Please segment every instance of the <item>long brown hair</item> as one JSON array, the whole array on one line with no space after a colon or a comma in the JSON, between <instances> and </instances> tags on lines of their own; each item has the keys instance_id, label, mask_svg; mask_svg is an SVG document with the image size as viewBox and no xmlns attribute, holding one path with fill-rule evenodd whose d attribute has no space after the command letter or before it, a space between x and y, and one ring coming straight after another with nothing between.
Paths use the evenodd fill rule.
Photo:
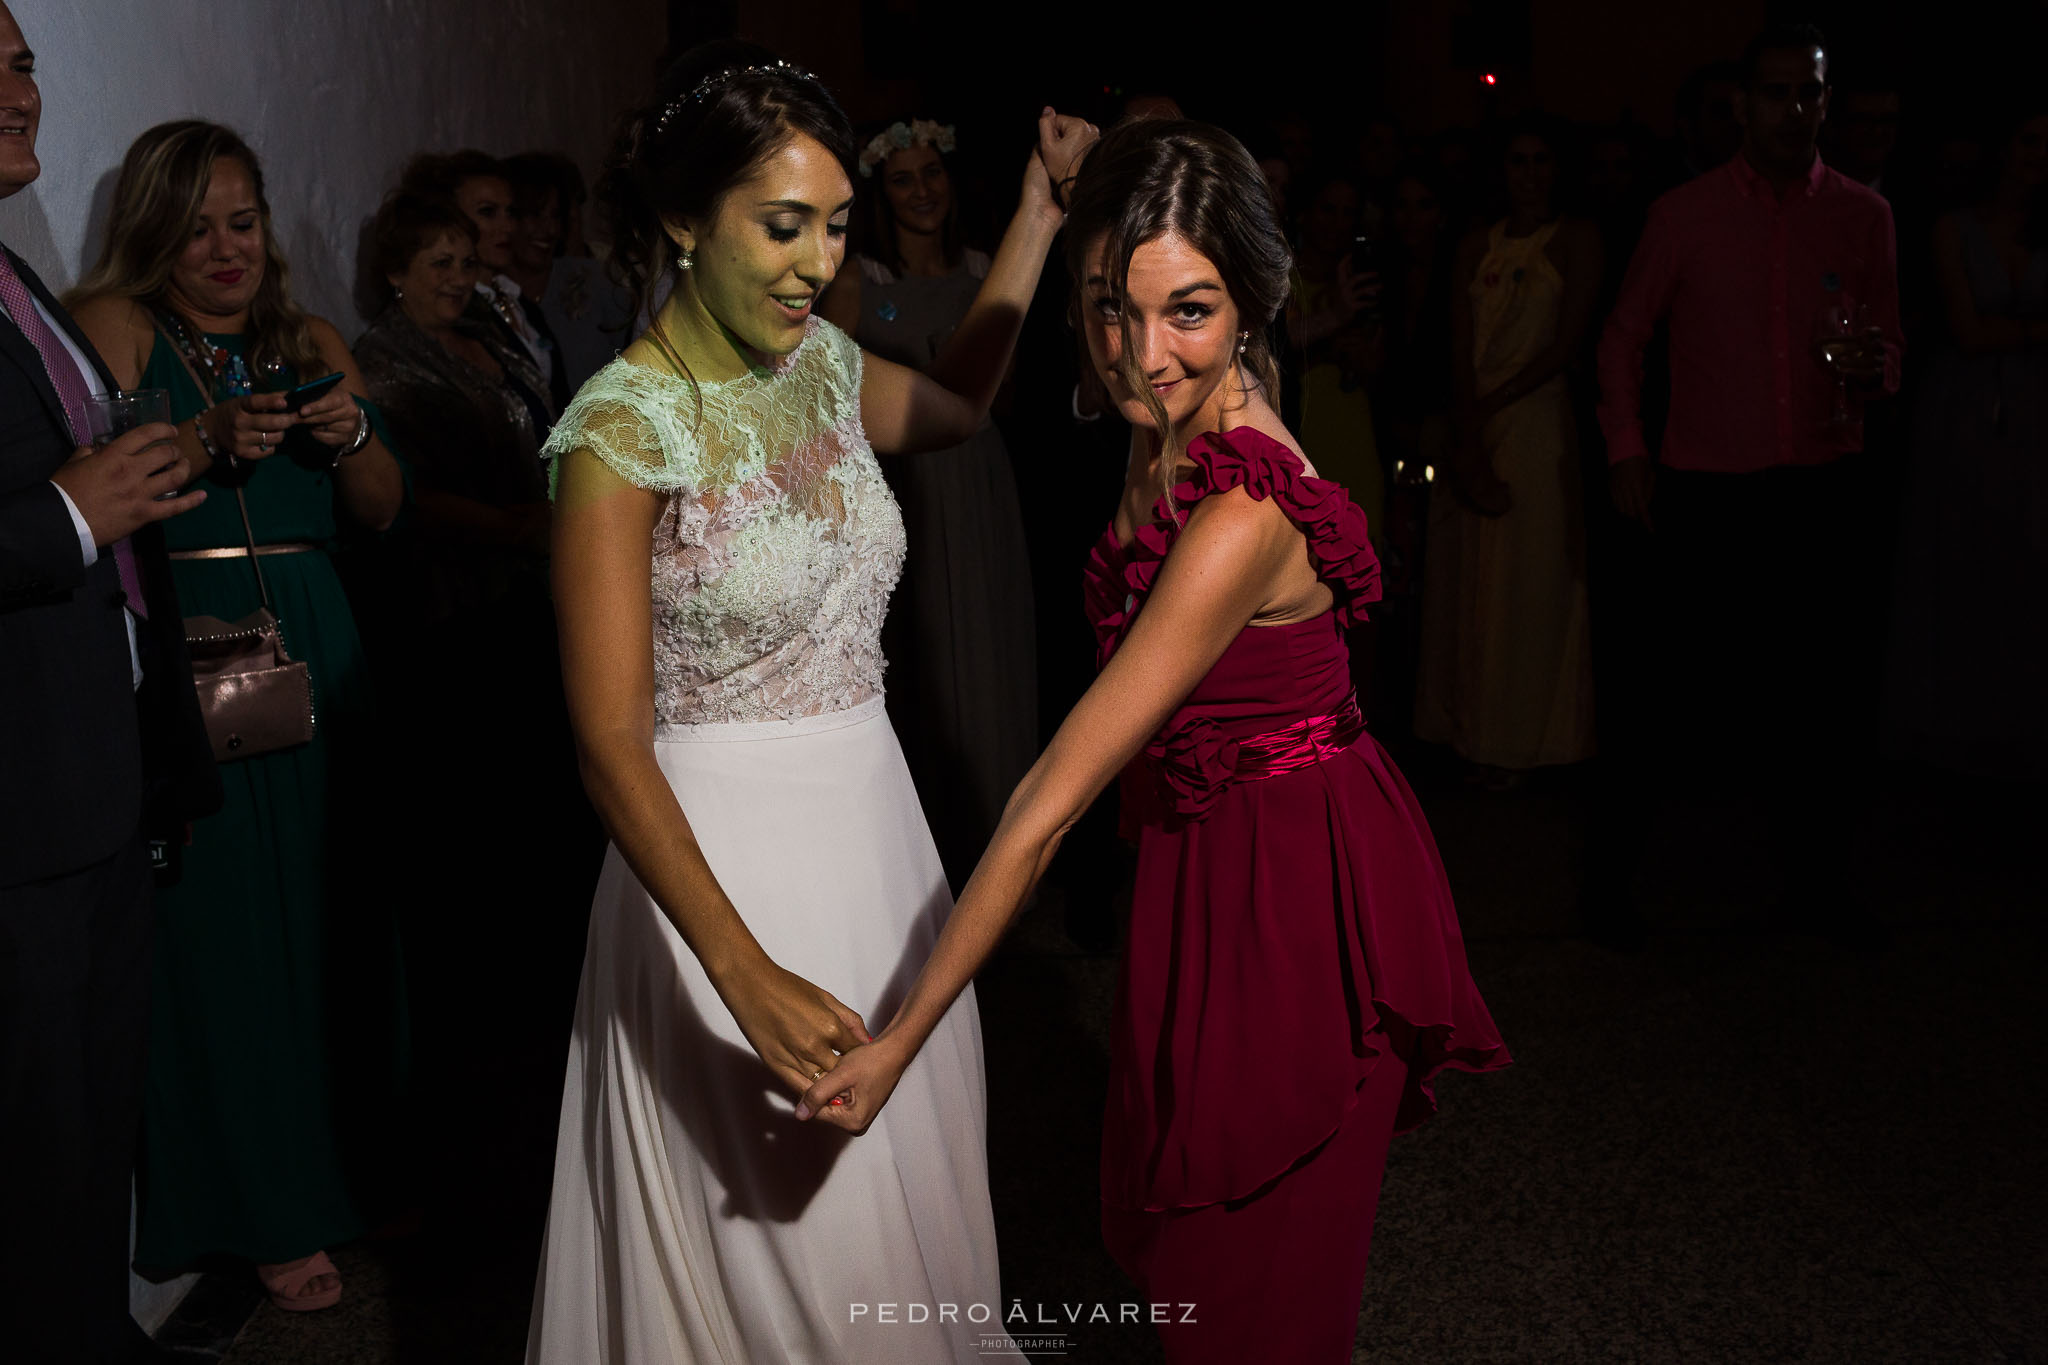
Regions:
<instances>
[{"instance_id":1,"label":"long brown hair","mask_svg":"<svg viewBox=\"0 0 2048 1365\"><path fill-rule=\"evenodd\" d=\"M1098 264L1088 256L1099 240L1110 293L1121 299L1127 291L1131 258L1138 246L1170 234L1179 236L1214 263L1248 335L1238 364L1276 402L1279 374L1266 331L1287 300L1292 258L1262 173L1242 144L1220 128L1189 120L1140 119L1118 124L1089 152L1070 194L1065 247L1078 318L1085 283ZM1117 366L1128 388L1147 406L1162 437L1160 473L1165 492L1174 488L1180 456L1168 414L1139 367L1127 310L1118 317L1124 341Z\"/></svg>"},{"instance_id":2,"label":"long brown hair","mask_svg":"<svg viewBox=\"0 0 2048 1365\"><path fill-rule=\"evenodd\" d=\"M174 264L190 240L216 164L223 157L237 158L246 168L255 192L264 237L265 271L249 310L252 365L271 358L281 359L305 375L319 372L323 364L307 315L292 298L289 267L279 247L260 165L253 151L239 135L224 126L199 120L180 120L157 125L139 136L125 155L116 184L106 238L96 264L67 296L67 302L109 296L125 297L147 306L166 306L165 296Z\"/></svg>"}]
</instances>

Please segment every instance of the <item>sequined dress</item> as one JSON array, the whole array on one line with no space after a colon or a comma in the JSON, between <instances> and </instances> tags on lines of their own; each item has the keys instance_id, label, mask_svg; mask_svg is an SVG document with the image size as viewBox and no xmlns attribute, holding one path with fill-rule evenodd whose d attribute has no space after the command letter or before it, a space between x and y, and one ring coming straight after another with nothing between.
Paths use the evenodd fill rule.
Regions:
<instances>
[{"instance_id":1,"label":"sequined dress","mask_svg":"<svg viewBox=\"0 0 2048 1365\"><path fill-rule=\"evenodd\" d=\"M617 1365L622 1362L961 1362L985 1359L981 1335L1002 1313L986 1171L985 1090L977 1012L971 990L949 1012L868 1132L858 1138L792 1117L793 1099L759 1060L690 951L613 847L597 887L568 1065L549 1218L529 1340L529 1365ZM656 755L721 886L769 955L880 1025L891 1016L953 907L940 863L883 704L880 629L904 557L904 527L860 424L861 351L843 332L818 320L778 370L702 386L618 359L597 373L566 410L543 453L555 463L585 451L635 483L666 495L652 562Z\"/></svg>"}]
</instances>

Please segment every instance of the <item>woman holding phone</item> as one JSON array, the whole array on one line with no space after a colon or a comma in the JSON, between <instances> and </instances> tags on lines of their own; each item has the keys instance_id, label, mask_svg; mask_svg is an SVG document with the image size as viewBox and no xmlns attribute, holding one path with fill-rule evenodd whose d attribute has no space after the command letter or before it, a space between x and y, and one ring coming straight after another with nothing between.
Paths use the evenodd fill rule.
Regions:
<instances>
[{"instance_id":1,"label":"woman holding phone","mask_svg":"<svg viewBox=\"0 0 2048 1365\"><path fill-rule=\"evenodd\" d=\"M326 550L343 518L375 531L391 525L404 497L400 470L379 438L355 365L335 328L295 304L254 152L233 131L201 121L177 121L147 130L128 151L119 174L105 247L67 304L122 386L168 389L183 455L217 489L200 510L166 525L183 610L236 622L259 608L265 587L291 657L309 664L317 728L310 743L224 764L225 808L194 827L179 882L160 891L136 1260L169 1270L221 1253L250 1260L277 1307L294 1311L333 1305L342 1286L323 1250L366 1227L345 1172L338 1116L371 1113L396 1076L396 939L371 916L378 897L361 896L330 926L335 871L371 862L375 837L348 823L367 803L338 799L368 726L370 697L357 628ZM352 1075L367 1087L346 1104L332 1090ZM338 1016L335 981L348 981L346 1020Z\"/></svg>"}]
</instances>

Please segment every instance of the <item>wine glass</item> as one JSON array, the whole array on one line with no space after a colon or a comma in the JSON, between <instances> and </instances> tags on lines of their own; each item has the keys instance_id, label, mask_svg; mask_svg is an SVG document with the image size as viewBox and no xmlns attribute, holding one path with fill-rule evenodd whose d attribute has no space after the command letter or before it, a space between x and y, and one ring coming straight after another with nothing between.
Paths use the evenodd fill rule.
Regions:
<instances>
[{"instance_id":1,"label":"wine glass","mask_svg":"<svg viewBox=\"0 0 2048 1365\"><path fill-rule=\"evenodd\" d=\"M1818 315L1811 349L1815 358L1835 379L1835 398L1826 426L1837 433L1844 433L1853 427L1855 419L1849 404L1849 382L1838 366L1860 348L1860 339L1869 327L1868 309L1831 294Z\"/></svg>"}]
</instances>

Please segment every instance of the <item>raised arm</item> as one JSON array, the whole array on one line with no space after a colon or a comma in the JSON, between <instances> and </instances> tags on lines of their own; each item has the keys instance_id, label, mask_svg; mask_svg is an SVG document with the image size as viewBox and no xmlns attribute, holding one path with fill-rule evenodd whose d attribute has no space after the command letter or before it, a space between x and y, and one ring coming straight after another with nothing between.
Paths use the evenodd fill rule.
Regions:
<instances>
[{"instance_id":1,"label":"raised arm","mask_svg":"<svg viewBox=\"0 0 2048 1365\"><path fill-rule=\"evenodd\" d=\"M698 960L749 1042L778 1079L798 1095L838 1061L837 1054L868 1039L860 1016L825 991L771 961L717 881L655 756L651 581L652 532L664 505L662 496L631 484L582 448L562 459L554 524L552 569L566 697L584 786L600 819L625 860Z\"/></svg>"},{"instance_id":2,"label":"raised arm","mask_svg":"<svg viewBox=\"0 0 2048 1365\"><path fill-rule=\"evenodd\" d=\"M1054 182L1068 179L1095 138L1095 128L1079 119L1057 115L1048 107L1039 119L1039 142L1027 164L1020 201L972 307L927 373L870 355L864 357L861 403L863 424L873 447L881 453L907 453L965 443L982 424L1002 383L1046 257L1064 216L1052 194Z\"/></svg>"},{"instance_id":3,"label":"raised arm","mask_svg":"<svg viewBox=\"0 0 2048 1365\"><path fill-rule=\"evenodd\" d=\"M1156 733L1291 572L1301 571L1302 536L1273 503L1256 501L1241 489L1204 499L1175 543L1141 612L1115 654L1012 794L997 829L900 1010L873 1043L842 1059L840 1071L812 1086L797 1114L817 1113L836 1125L860 1132L873 1118L926 1038L993 951L1069 831L1101 792Z\"/></svg>"}]
</instances>

